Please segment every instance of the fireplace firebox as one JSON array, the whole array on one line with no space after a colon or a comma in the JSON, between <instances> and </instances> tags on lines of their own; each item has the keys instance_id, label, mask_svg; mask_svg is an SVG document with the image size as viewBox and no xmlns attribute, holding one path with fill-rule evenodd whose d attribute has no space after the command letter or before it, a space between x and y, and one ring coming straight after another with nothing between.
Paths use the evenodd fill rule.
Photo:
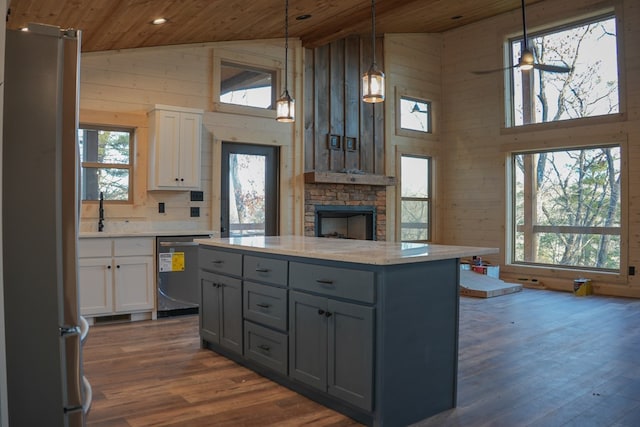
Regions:
<instances>
[{"instance_id":1,"label":"fireplace firebox","mask_svg":"<svg viewBox=\"0 0 640 427\"><path fill-rule=\"evenodd\" d=\"M318 237L326 237L352 239L367 240L375 240L376 214L376 210L375 206L358 206L336 205L315 205L315 235Z\"/></svg>"}]
</instances>

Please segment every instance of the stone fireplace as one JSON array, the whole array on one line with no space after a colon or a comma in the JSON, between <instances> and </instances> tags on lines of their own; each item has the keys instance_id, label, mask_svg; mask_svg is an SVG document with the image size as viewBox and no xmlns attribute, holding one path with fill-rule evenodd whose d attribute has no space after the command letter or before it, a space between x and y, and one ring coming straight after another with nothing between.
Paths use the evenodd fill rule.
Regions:
<instances>
[{"instance_id":1,"label":"stone fireplace","mask_svg":"<svg viewBox=\"0 0 640 427\"><path fill-rule=\"evenodd\" d=\"M335 237L357 238L386 241L386 186L351 184L317 183L305 183L305 222L304 227L306 236L331 235ZM317 229L318 215L326 225L334 228L327 228Z\"/></svg>"}]
</instances>

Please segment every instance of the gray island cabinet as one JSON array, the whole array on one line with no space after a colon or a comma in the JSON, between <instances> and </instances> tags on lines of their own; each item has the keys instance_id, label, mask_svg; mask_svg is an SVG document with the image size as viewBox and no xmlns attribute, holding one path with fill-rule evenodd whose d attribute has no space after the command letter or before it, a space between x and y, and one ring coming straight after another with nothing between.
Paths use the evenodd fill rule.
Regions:
<instances>
[{"instance_id":1,"label":"gray island cabinet","mask_svg":"<svg viewBox=\"0 0 640 427\"><path fill-rule=\"evenodd\" d=\"M255 237L198 239L201 289L200 330L202 345L236 361L275 381L368 425L381 426L405 426L456 406L458 344L459 258L496 253L498 249L488 248L350 240L294 236Z\"/></svg>"}]
</instances>

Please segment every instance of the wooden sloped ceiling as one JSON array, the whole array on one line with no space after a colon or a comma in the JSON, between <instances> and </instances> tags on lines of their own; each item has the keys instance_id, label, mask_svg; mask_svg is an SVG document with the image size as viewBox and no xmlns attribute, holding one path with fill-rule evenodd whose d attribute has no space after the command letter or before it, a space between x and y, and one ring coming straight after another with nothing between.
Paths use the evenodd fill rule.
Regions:
<instances>
[{"instance_id":1,"label":"wooden sloped ceiling","mask_svg":"<svg viewBox=\"0 0 640 427\"><path fill-rule=\"evenodd\" d=\"M10 0L7 28L17 29L33 22L83 30L83 51L99 51L167 45L223 41L280 38L284 36L284 0ZM441 32L520 8L519 0L376 0L376 21L377 33ZM301 39L304 47L316 47L353 34L363 34L371 30L371 0L290 0L290 36ZM168 23L160 26L151 25L151 20L161 16L168 19ZM296 20L301 15L312 15L307 20ZM544 0L527 0L527 6Z\"/></svg>"}]
</instances>

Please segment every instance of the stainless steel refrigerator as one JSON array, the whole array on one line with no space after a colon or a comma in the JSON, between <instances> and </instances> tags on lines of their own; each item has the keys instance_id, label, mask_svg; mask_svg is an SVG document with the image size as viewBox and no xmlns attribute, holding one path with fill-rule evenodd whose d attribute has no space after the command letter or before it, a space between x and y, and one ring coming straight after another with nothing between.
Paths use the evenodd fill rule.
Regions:
<instances>
[{"instance_id":1,"label":"stainless steel refrigerator","mask_svg":"<svg viewBox=\"0 0 640 427\"><path fill-rule=\"evenodd\" d=\"M27 32L7 30L5 64L3 146L2 157L3 261L8 401L8 416L11 427L34 426L83 426L90 405L91 389L83 374L82 363L82 342L88 329L79 312L77 260L76 254L79 213L78 192L78 155L77 140L80 33L49 26L32 25Z\"/></svg>"}]
</instances>

